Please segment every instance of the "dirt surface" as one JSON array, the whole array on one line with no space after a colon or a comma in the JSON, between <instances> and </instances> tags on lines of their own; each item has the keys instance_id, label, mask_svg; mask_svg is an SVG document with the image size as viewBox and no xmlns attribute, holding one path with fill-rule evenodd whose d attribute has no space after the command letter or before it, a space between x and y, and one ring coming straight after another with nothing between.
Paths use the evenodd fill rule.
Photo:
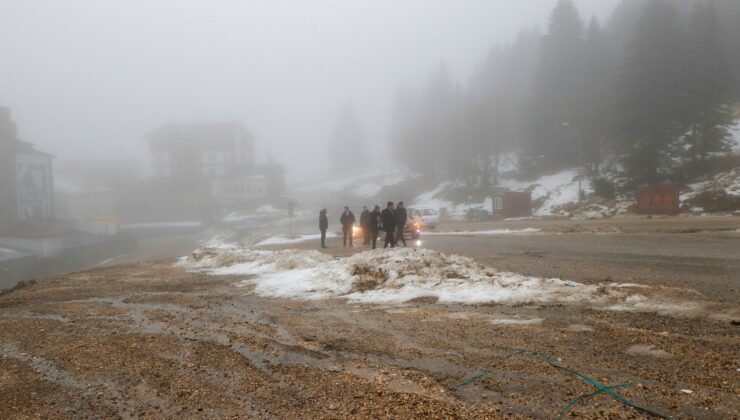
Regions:
<instances>
[{"instance_id":1,"label":"dirt surface","mask_svg":"<svg viewBox=\"0 0 740 420\"><path fill-rule=\"evenodd\" d=\"M340 300L306 301L261 298L250 293L249 287L234 287L244 277L216 276L187 272L167 260L101 268L38 281L0 296L0 418L517 418L554 418L574 399L597 389L577 376L582 375L607 386L628 384L613 390L635 404L675 418L737 418L740 411L740 327L735 319L671 317L654 314L604 311L575 305L440 305L420 299L400 306L352 305ZM506 222L506 228L537 227L547 234L523 236L444 235L423 237L419 245L471 257L499 269L588 282L616 281L689 288L730 308L738 303L739 219L685 219L582 222ZM570 415L592 418L649 417L603 393L580 399L566 412ZM328 252L339 257L363 250L359 247L347 250L331 239ZM450 225L439 229L473 230L468 225ZM493 229L502 224L475 224L473 229ZM296 247L315 247L310 242Z\"/></svg>"}]
</instances>

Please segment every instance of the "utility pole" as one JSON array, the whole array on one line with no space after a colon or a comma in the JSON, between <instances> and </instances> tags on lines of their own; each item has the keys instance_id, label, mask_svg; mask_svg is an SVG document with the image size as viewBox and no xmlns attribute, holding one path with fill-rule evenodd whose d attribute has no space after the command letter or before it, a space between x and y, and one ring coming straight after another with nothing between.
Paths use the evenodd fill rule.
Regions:
<instances>
[{"instance_id":1,"label":"utility pole","mask_svg":"<svg viewBox=\"0 0 740 420\"><path fill-rule=\"evenodd\" d=\"M567 129L572 129L571 134L576 137L577 154L578 164L578 202L583 201L583 197L584 195L582 187L583 170L582 155L582 137L580 128L576 127L572 127L568 122L563 122L562 125Z\"/></svg>"}]
</instances>

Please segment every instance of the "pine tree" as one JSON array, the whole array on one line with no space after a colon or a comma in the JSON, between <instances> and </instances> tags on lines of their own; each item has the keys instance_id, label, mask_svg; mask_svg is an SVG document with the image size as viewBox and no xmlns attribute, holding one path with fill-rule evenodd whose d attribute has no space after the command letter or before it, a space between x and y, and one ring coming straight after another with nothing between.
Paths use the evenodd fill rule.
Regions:
<instances>
[{"instance_id":1,"label":"pine tree","mask_svg":"<svg viewBox=\"0 0 740 420\"><path fill-rule=\"evenodd\" d=\"M484 62L476 70L469 83L465 98L466 131L469 143L465 149L470 155L468 170L469 183L486 188L498 182L499 165L504 154L516 148L524 138L526 122L530 120L527 114L527 98L531 97L534 73L540 54L541 36L537 31L521 31L514 42L509 46L493 48Z\"/></svg>"},{"instance_id":2,"label":"pine tree","mask_svg":"<svg viewBox=\"0 0 740 420\"><path fill-rule=\"evenodd\" d=\"M716 6L719 22L722 32L722 38L726 44L726 50L728 61L732 74L735 75L734 86L734 100L740 104L740 72L740 1L736 0L714 0Z\"/></svg>"},{"instance_id":3,"label":"pine tree","mask_svg":"<svg viewBox=\"0 0 740 420\"><path fill-rule=\"evenodd\" d=\"M576 138L571 130L563 129L564 121L575 126L575 120L582 110L579 95L581 81L582 52L584 36L584 25L572 0L560 0L551 15L548 32L543 38L542 49L542 56L536 79L536 88L532 106L534 122L532 136L532 152L534 156L543 158L551 163L560 164L574 164L577 160L577 150Z\"/></svg>"},{"instance_id":4,"label":"pine tree","mask_svg":"<svg viewBox=\"0 0 740 420\"><path fill-rule=\"evenodd\" d=\"M626 172L637 182L654 182L665 176L669 169L680 139L687 131L687 103L684 44L676 10L664 0L648 1L635 30L635 40L629 48L619 89L620 97L618 132L619 140L616 149L621 155Z\"/></svg>"},{"instance_id":5,"label":"pine tree","mask_svg":"<svg viewBox=\"0 0 740 420\"><path fill-rule=\"evenodd\" d=\"M609 54L608 43L598 21L594 16L590 22L586 33L583 54L582 82L581 97L582 112L576 122L578 123L584 165L590 172L595 173L602 158L604 144L613 123L613 94L616 81L616 75L614 71L614 60Z\"/></svg>"},{"instance_id":6,"label":"pine tree","mask_svg":"<svg viewBox=\"0 0 740 420\"><path fill-rule=\"evenodd\" d=\"M694 163L701 167L709 153L727 150L730 137L729 128L733 125L732 114L732 107L735 96L732 87L732 76L721 38L716 9L712 0L707 2L697 2L691 21L691 39L689 53L689 100L691 107L691 131L687 138L688 154Z\"/></svg>"},{"instance_id":7,"label":"pine tree","mask_svg":"<svg viewBox=\"0 0 740 420\"><path fill-rule=\"evenodd\" d=\"M420 92L401 90L397 93L394 115L394 130L396 140L400 146L400 154L409 166L429 178L440 179L453 176L461 167L459 148L461 135L460 118L460 91L453 82L446 65L442 64Z\"/></svg>"}]
</instances>

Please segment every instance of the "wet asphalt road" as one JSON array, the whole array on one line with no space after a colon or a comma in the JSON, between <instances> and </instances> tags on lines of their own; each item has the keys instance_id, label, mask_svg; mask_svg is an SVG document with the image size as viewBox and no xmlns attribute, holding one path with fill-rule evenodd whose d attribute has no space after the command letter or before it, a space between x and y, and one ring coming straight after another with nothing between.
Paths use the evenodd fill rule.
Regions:
<instances>
[{"instance_id":1,"label":"wet asphalt road","mask_svg":"<svg viewBox=\"0 0 740 420\"><path fill-rule=\"evenodd\" d=\"M422 246L440 251L468 256L497 269L535 276L556 277L584 282L596 282L613 281L688 288L697 290L712 300L735 303L740 303L740 234L687 234L661 233L657 234L550 234L519 236L475 236L471 235L427 236L422 240Z\"/></svg>"}]
</instances>

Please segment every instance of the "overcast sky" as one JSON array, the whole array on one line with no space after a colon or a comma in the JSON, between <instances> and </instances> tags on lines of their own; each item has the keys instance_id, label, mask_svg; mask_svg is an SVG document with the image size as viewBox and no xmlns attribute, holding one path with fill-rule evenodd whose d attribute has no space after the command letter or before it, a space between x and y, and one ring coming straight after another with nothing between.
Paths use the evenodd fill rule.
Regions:
<instances>
[{"instance_id":1,"label":"overcast sky","mask_svg":"<svg viewBox=\"0 0 740 420\"><path fill-rule=\"evenodd\" d=\"M522 26L543 28L556 0L119 0L0 0L0 104L11 107L22 137L62 159L83 158L138 158L147 152L144 133L165 122L240 120L257 135L261 160L269 153L290 168L290 179L317 171L324 165L325 144L341 106L354 101L369 141L387 144L389 115L394 93L399 84L420 85L443 60L457 80L463 83L492 46L511 40ZM583 17L607 17L618 0L576 0Z\"/></svg>"}]
</instances>

